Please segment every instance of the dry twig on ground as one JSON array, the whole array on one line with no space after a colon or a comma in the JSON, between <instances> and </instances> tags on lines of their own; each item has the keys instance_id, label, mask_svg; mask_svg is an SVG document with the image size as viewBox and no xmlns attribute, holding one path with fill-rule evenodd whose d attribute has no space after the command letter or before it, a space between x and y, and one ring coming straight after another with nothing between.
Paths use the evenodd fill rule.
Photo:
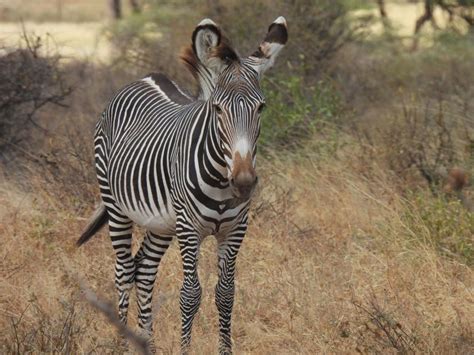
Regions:
<instances>
[{"instance_id":1,"label":"dry twig on ground","mask_svg":"<svg viewBox=\"0 0 474 355\"><path fill-rule=\"evenodd\" d=\"M98 297L92 290L82 283L81 288L83 290L86 300L95 308L105 315L109 323L113 325L120 333L126 339L130 341L141 354L147 355L151 353L149 347L149 345L146 339L132 331L128 326L120 321L111 303L107 301L99 299Z\"/></svg>"}]
</instances>

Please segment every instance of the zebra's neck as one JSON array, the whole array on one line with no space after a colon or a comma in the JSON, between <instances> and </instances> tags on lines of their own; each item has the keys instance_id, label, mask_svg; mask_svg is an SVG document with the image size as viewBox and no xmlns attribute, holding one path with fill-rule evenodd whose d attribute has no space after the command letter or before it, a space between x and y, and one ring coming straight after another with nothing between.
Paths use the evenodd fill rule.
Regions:
<instances>
[{"instance_id":1,"label":"zebra's neck","mask_svg":"<svg viewBox=\"0 0 474 355\"><path fill-rule=\"evenodd\" d=\"M216 78L214 74L202 65L198 65L197 78L199 83L199 87L198 98L201 100L208 100L212 93L215 87Z\"/></svg>"}]
</instances>

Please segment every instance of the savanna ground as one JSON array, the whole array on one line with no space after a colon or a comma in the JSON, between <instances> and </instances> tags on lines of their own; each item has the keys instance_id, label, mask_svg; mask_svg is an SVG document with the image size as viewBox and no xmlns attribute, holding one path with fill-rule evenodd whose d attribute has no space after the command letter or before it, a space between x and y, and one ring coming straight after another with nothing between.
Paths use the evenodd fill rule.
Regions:
<instances>
[{"instance_id":1,"label":"savanna ground","mask_svg":"<svg viewBox=\"0 0 474 355\"><path fill-rule=\"evenodd\" d=\"M260 185L253 207L249 231L238 257L233 327L235 353L263 354L368 353L474 353L474 264L472 187L467 179L474 173L474 44L472 34L458 22L437 20L440 30L424 26L418 51L411 51L407 29L396 24L415 14L393 10L408 5L403 0L386 5L391 26L381 26L371 1L297 1L292 5L261 0L234 2L148 2L142 14L126 14L122 21L100 24L99 37L74 33L71 46L94 48L89 40L109 46L111 50L98 61L92 52L85 57L61 49L69 40L54 41L54 35L23 41L23 51L15 51L11 36L6 40L0 59L0 143L2 158L0 166L0 348L2 353L118 353L124 350L114 327L84 300L81 283L87 285L103 299L116 303L113 281L114 254L105 230L78 250L74 244L99 198L93 165L92 138L94 125L110 97L124 84L153 70L165 71L184 84L190 81L175 59L181 47L188 43L194 25L207 15L219 21L242 53L249 53L262 38L269 23L280 14L286 15L290 28L290 40L272 73L265 78L268 108L264 116L258 165ZM155 340L159 353L178 353L180 329L179 294L182 272L178 246L174 243L162 261L155 290ZM37 25L61 21L61 26L95 26L107 11L95 1L65 1L59 15L55 1L34 6L31 1L23 0L20 6L0 11L0 19L10 24L20 18ZM218 326L213 290L217 279L215 241L210 236L201 248L200 274L204 298L193 331L193 354L216 353ZM135 327L136 309L131 304L130 326ZM141 239L138 229L135 248Z\"/></svg>"}]
</instances>

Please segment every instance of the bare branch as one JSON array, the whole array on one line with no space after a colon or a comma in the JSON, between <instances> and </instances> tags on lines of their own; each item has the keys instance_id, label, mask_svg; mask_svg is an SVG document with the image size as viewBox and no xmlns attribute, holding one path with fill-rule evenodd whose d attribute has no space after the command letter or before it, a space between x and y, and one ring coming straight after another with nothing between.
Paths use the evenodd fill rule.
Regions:
<instances>
[{"instance_id":1,"label":"bare branch","mask_svg":"<svg viewBox=\"0 0 474 355\"><path fill-rule=\"evenodd\" d=\"M125 324L120 321L111 303L107 301L99 299L97 295L89 288L85 284L81 282L81 288L84 293L86 300L95 308L105 315L109 323L116 327L119 332L128 340L132 343L139 352L146 355L151 354L147 340L143 337L139 335L134 332Z\"/></svg>"},{"instance_id":2,"label":"bare branch","mask_svg":"<svg viewBox=\"0 0 474 355\"><path fill-rule=\"evenodd\" d=\"M417 20L415 25L414 36L415 36L412 47L412 50L416 50L418 47L418 40L419 42L418 36L419 32L424 24L428 21L432 20L433 18L434 0L425 0L424 3L424 12Z\"/></svg>"},{"instance_id":3,"label":"bare branch","mask_svg":"<svg viewBox=\"0 0 474 355\"><path fill-rule=\"evenodd\" d=\"M377 2L379 9L380 16L384 19L388 18L387 17L387 15L385 5L385 1L383 0L377 0Z\"/></svg>"},{"instance_id":4,"label":"bare branch","mask_svg":"<svg viewBox=\"0 0 474 355\"><path fill-rule=\"evenodd\" d=\"M72 88L66 84L65 73L60 67L59 62L61 58L53 53L43 52L45 38L29 35L23 26L22 42L23 46L19 48L0 47L5 52L0 55L0 155L10 152L12 148L22 141L26 141L30 137L31 129L39 129L44 135L49 133L38 121L38 114L42 108L50 104L64 107L64 99L72 93Z\"/></svg>"}]
</instances>

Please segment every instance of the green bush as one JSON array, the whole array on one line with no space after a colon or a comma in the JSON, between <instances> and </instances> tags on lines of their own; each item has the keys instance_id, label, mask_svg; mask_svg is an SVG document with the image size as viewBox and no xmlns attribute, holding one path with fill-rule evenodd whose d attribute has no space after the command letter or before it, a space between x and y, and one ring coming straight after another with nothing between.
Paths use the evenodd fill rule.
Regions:
<instances>
[{"instance_id":1,"label":"green bush","mask_svg":"<svg viewBox=\"0 0 474 355\"><path fill-rule=\"evenodd\" d=\"M342 4L349 10L353 10L370 9L374 8L376 6L376 2L372 0L342 0Z\"/></svg>"},{"instance_id":2,"label":"green bush","mask_svg":"<svg viewBox=\"0 0 474 355\"><path fill-rule=\"evenodd\" d=\"M190 42L190 34L199 16L209 16L219 23L243 57L256 49L259 43L263 39L268 25L279 15L284 15L288 20L290 35L288 44L277 62L280 67L273 70L263 80L263 88L267 97L268 107L262 121L262 136L260 141L263 148L290 148L301 147L304 141L322 131L328 140L322 139L317 149L326 152L330 152L336 149L335 131L326 129L340 113L342 105L339 95L333 84L324 76L325 64L351 38L352 33L346 21L347 10L342 1L319 0L315 2L304 0L298 0L296 4L291 5L283 1L271 2L264 0L239 2L210 1L207 5L196 5L193 16L186 14L179 16L181 7L151 3L146 13L131 16L112 25L109 30L110 38L116 51L116 60L143 71L162 71L182 84L187 82L182 66L176 58L180 47Z\"/></svg>"},{"instance_id":3,"label":"green bush","mask_svg":"<svg viewBox=\"0 0 474 355\"><path fill-rule=\"evenodd\" d=\"M128 16L111 24L106 30L106 34L113 48L112 57L115 66L137 77L145 75L151 72L163 72L179 83L189 83L191 78L178 59L181 48L190 43L190 37L196 20L202 16L191 19L193 15L183 7L176 7L169 4L150 4L144 12ZM190 85L187 89L194 89Z\"/></svg>"},{"instance_id":4,"label":"green bush","mask_svg":"<svg viewBox=\"0 0 474 355\"><path fill-rule=\"evenodd\" d=\"M474 265L474 214L470 212L464 207L460 201L447 199L443 197L433 197L426 194L418 193L414 193L411 197L404 215L404 221L411 232L416 241L433 246L439 253L448 257L453 258L470 266Z\"/></svg>"},{"instance_id":5,"label":"green bush","mask_svg":"<svg viewBox=\"0 0 474 355\"><path fill-rule=\"evenodd\" d=\"M183 71L176 64L176 58L180 48L190 43L190 35L195 25L204 17L210 17L218 23L243 57L254 52L264 38L267 28L276 17L284 15L288 21L290 38L286 48L277 64L293 75L301 75L305 82L317 82L326 70L331 58L347 43L357 36L357 29L362 25L362 21L349 18L347 6L343 0L297 0L291 3L281 0L276 1L262 0L225 1L215 0L204 3L178 4L149 2L145 11L125 18L111 25L108 31L111 42L116 51L116 59L143 70L166 70L170 74L180 75ZM192 7L192 11L188 11L188 7ZM291 65L287 66L288 61Z\"/></svg>"},{"instance_id":6,"label":"green bush","mask_svg":"<svg viewBox=\"0 0 474 355\"><path fill-rule=\"evenodd\" d=\"M267 78L263 85L268 107L263 116L260 143L265 148L295 148L303 146L308 140L318 134L328 133L328 127L332 127L342 110L342 104L340 96L330 81L320 81L310 86L304 84L301 77L293 76L288 77L280 76L271 78ZM329 131L334 133L334 129Z\"/></svg>"}]
</instances>

